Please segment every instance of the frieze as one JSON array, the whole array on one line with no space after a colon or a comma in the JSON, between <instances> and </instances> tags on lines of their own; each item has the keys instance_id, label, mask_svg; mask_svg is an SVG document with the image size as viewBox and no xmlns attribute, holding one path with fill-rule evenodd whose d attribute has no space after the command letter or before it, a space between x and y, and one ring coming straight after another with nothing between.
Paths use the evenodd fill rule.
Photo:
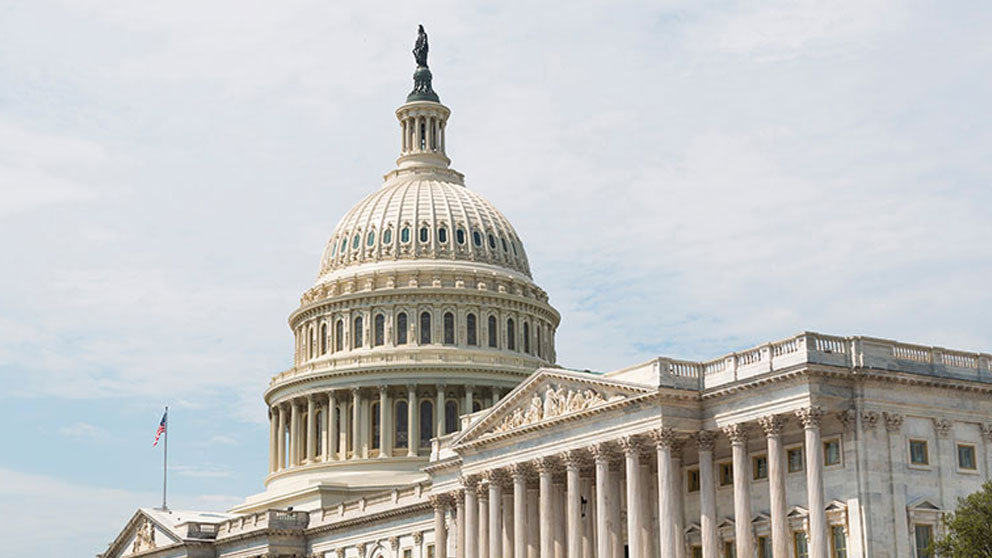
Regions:
<instances>
[{"instance_id":1,"label":"frieze","mask_svg":"<svg viewBox=\"0 0 992 558\"><path fill-rule=\"evenodd\" d=\"M505 432L553 418L579 412L615 401L625 399L625 395L615 395L608 399L598 392L591 389L574 389L561 386L548 386L543 395L535 393L526 407L516 409L505 417L490 433L495 434Z\"/></svg>"},{"instance_id":2,"label":"frieze","mask_svg":"<svg viewBox=\"0 0 992 558\"><path fill-rule=\"evenodd\" d=\"M145 518L137 530L135 538L132 547L132 553L137 553L156 548L155 535L155 529L152 522Z\"/></svg>"}]
</instances>

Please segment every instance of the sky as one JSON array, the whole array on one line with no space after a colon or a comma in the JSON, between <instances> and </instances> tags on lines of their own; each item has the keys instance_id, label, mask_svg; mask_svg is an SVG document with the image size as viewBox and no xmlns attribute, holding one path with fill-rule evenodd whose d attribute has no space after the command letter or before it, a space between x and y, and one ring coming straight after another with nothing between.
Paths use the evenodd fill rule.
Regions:
<instances>
[{"instance_id":1,"label":"sky","mask_svg":"<svg viewBox=\"0 0 992 558\"><path fill-rule=\"evenodd\" d=\"M416 25L423 22L430 36L434 88L449 108L448 154L469 185L504 211L525 243L535 278L563 317L556 339L561 365L607 371L659 356L706 359L808 330L992 352L992 156L992 5L986 2L792 0L738 3L726 1L570 2L170 2L0 0L0 448L0 536L11 555L90 556L102 551L138 507L160 504L162 453L150 445L164 405L170 405L170 506L220 511L261 490L267 463L267 422L261 394L271 376L291 366L292 338L286 318L315 279L323 246L341 215L379 185L398 155L400 135L394 112L411 88Z\"/></svg>"}]
</instances>

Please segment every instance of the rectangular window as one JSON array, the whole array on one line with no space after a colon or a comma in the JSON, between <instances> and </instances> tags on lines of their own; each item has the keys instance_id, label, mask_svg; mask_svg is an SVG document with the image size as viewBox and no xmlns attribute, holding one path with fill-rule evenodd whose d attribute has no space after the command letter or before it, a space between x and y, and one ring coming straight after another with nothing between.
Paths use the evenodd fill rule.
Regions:
<instances>
[{"instance_id":1,"label":"rectangular window","mask_svg":"<svg viewBox=\"0 0 992 558\"><path fill-rule=\"evenodd\" d=\"M719 464L719 481L721 486L728 486L733 484L733 468L732 463L728 462Z\"/></svg>"},{"instance_id":2,"label":"rectangular window","mask_svg":"<svg viewBox=\"0 0 992 558\"><path fill-rule=\"evenodd\" d=\"M797 447L787 450L787 467L789 473L799 472L803 471L804 465L803 454L803 450L801 447Z\"/></svg>"},{"instance_id":3,"label":"rectangular window","mask_svg":"<svg viewBox=\"0 0 992 558\"><path fill-rule=\"evenodd\" d=\"M405 549L403 553L403 558L412 558L412 549Z\"/></svg>"},{"instance_id":4,"label":"rectangular window","mask_svg":"<svg viewBox=\"0 0 992 558\"><path fill-rule=\"evenodd\" d=\"M700 474L699 469L688 469L687 472L687 489L689 493L698 492L700 488Z\"/></svg>"},{"instance_id":5,"label":"rectangular window","mask_svg":"<svg viewBox=\"0 0 992 558\"><path fill-rule=\"evenodd\" d=\"M695 546L692 546L692 552L691 554L692 558L703 558L702 547L698 545Z\"/></svg>"},{"instance_id":6,"label":"rectangular window","mask_svg":"<svg viewBox=\"0 0 992 558\"><path fill-rule=\"evenodd\" d=\"M826 466L839 465L841 462L841 445L839 439L831 439L823 442L824 464Z\"/></svg>"},{"instance_id":7,"label":"rectangular window","mask_svg":"<svg viewBox=\"0 0 992 558\"><path fill-rule=\"evenodd\" d=\"M757 540L758 544L758 558L773 558L772 553L772 548L768 537L763 536L759 536Z\"/></svg>"},{"instance_id":8,"label":"rectangular window","mask_svg":"<svg viewBox=\"0 0 992 558\"><path fill-rule=\"evenodd\" d=\"M435 548L433 544L429 544L427 548L427 558L435 558Z\"/></svg>"},{"instance_id":9,"label":"rectangular window","mask_svg":"<svg viewBox=\"0 0 992 558\"><path fill-rule=\"evenodd\" d=\"M959 469L972 471L977 470L975 447L974 445L966 444L958 444L957 447L958 465Z\"/></svg>"},{"instance_id":10,"label":"rectangular window","mask_svg":"<svg viewBox=\"0 0 992 558\"><path fill-rule=\"evenodd\" d=\"M926 440L911 440L909 441L910 463L914 465L929 465L928 449Z\"/></svg>"},{"instance_id":11,"label":"rectangular window","mask_svg":"<svg viewBox=\"0 0 992 558\"><path fill-rule=\"evenodd\" d=\"M831 554L832 558L847 558L846 549L846 536L843 527L835 525L831 527Z\"/></svg>"},{"instance_id":12,"label":"rectangular window","mask_svg":"<svg viewBox=\"0 0 992 558\"><path fill-rule=\"evenodd\" d=\"M808 542L805 533L801 531L793 532L794 558L808 558Z\"/></svg>"},{"instance_id":13,"label":"rectangular window","mask_svg":"<svg viewBox=\"0 0 992 558\"><path fill-rule=\"evenodd\" d=\"M753 480L760 480L767 479L768 475L768 464L767 457L764 455L753 456L752 463Z\"/></svg>"},{"instance_id":14,"label":"rectangular window","mask_svg":"<svg viewBox=\"0 0 992 558\"><path fill-rule=\"evenodd\" d=\"M724 541L724 558L735 558L736 555L735 550L735 546L733 541Z\"/></svg>"},{"instance_id":15,"label":"rectangular window","mask_svg":"<svg viewBox=\"0 0 992 558\"><path fill-rule=\"evenodd\" d=\"M933 540L933 527L930 525L915 525L914 529L916 553L917 558L933 558L934 555L931 547Z\"/></svg>"}]
</instances>

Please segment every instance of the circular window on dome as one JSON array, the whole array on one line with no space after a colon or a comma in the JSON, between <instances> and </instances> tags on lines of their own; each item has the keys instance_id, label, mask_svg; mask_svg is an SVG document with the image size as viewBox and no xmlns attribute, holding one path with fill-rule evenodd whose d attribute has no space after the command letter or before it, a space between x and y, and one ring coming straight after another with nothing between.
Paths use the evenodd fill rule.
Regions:
<instances>
[{"instance_id":1,"label":"circular window on dome","mask_svg":"<svg viewBox=\"0 0 992 558\"><path fill-rule=\"evenodd\" d=\"M401 241L402 243L406 243L410 242L410 228L408 227L404 227L401 231Z\"/></svg>"},{"instance_id":2,"label":"circular window on dome","mask_svg":"<svg viewBox=\"0 0 992 558\"><path fill-rule=\"evenodd\" d=\"M461 245L465 243L465 232L463 229L459 228L456 231L456 239L457 243Z\"/></svg>"},{"instance_id":3,"label":"circular window on dome","mask_svg":"<svg viewBox=\"0 0 992 558\"><path fill-rule=\"evenodd\" d=\"M373 246L375 239L375 235L374 231L370 231L367 236L367 240L366 243L368 247L369 247Z\"/></svg>"},{"instance_id":4,"label":"circular window on dome","mask_svg":"<svg viewBox=\"0 0 992 558\"><path fill-rule=\"evenodd\" d=\"M506 252L508 252L508 247L505 238L501 237L500 239L503 251Z\"/></svg>"},{"instance_id":5,"label":"circular window on dome","mask_svg":"<svg viewBox=\"0 0 992 558\"><path fill-rule=\"evenodd\" d=\"M429 229L426 227L421 227L419 234L419 236L420 242L424 243L428 242L429 236Z\"/></svg>"},{"instance_id":6,"label":"circular window on dome","mask_svg":"<svg viewBox=\"0 0 992 558\"><path fill-rule=\"evenodd\" d=\"M360 234L356 233L353 238L352 247L352 249L357 249L359 245L360 241Z\"/></svg>"},{"instance_id":7,"label":"circular window on dome","mask_svg":"<svg viewBox=\"0 0 992 558\"><path fill-rule=\"evenodd\" d=\"M473 231L473 240L474 244L478 247L482 245L482 238L481 234L477 231Z\"/></svg>"},{"instance_id":8,"label":"circular window on dome","mask_svg":"<svg viewBox=\"0 0 992 558\"><path fill-rule=\"evenodd\" d=\"M492 234L488 234L488 242L489 246L492 250L496 248L496 244L494 236Z\"/></svg>"},{"instance_id":9,"label":"circular window on dome","mask_svg":"<svg viewBox=\"0 0 992 558\"><path fill-rule=\"evenodd\" d=\"M388 229L384 231L383 235L382 240L384 244L388 244L391 243L391 238L392 230Z\"/></svg>"},{"instance_id":10,"label":"circular window on dome","mask_svg":"<svg viewBox=\"0 0 992 558\"><path fill-rule=\"evenodd\" d=\"M442 243L446 243L447 241L447 231L445 227L440 227L437 232L438 236L438 242Z\"/></svg>"}]
</instances>

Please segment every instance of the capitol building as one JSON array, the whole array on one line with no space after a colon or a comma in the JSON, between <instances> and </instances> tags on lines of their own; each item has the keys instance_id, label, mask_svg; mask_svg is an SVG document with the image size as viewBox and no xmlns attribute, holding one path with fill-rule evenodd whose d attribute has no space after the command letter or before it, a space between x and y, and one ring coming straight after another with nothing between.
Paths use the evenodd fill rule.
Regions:
<instances>
[{"instance_id":1,"label":"capitol building","mask_svg":"<svg viewBox=\"0 0 992 558\"><path fill-rule=\"evenodd\" d=\"M432 88L425 33L420 33L413 90L397 110L400 156L380 187L345 213L325 245L316 280L289 317L293 340L292 367L274 375L263 393L270 429L265 488L225 512L140 508L100 558L930 558L927 545L941 534L943 515L992 476L992 355L873 338L804 332L700 362L661 357L598 374L558 367L555 337L561 319L546 291L534 282L524 242L501 212L466 183L447 157L449 111Z\"/></svg>"}]
</instances>

